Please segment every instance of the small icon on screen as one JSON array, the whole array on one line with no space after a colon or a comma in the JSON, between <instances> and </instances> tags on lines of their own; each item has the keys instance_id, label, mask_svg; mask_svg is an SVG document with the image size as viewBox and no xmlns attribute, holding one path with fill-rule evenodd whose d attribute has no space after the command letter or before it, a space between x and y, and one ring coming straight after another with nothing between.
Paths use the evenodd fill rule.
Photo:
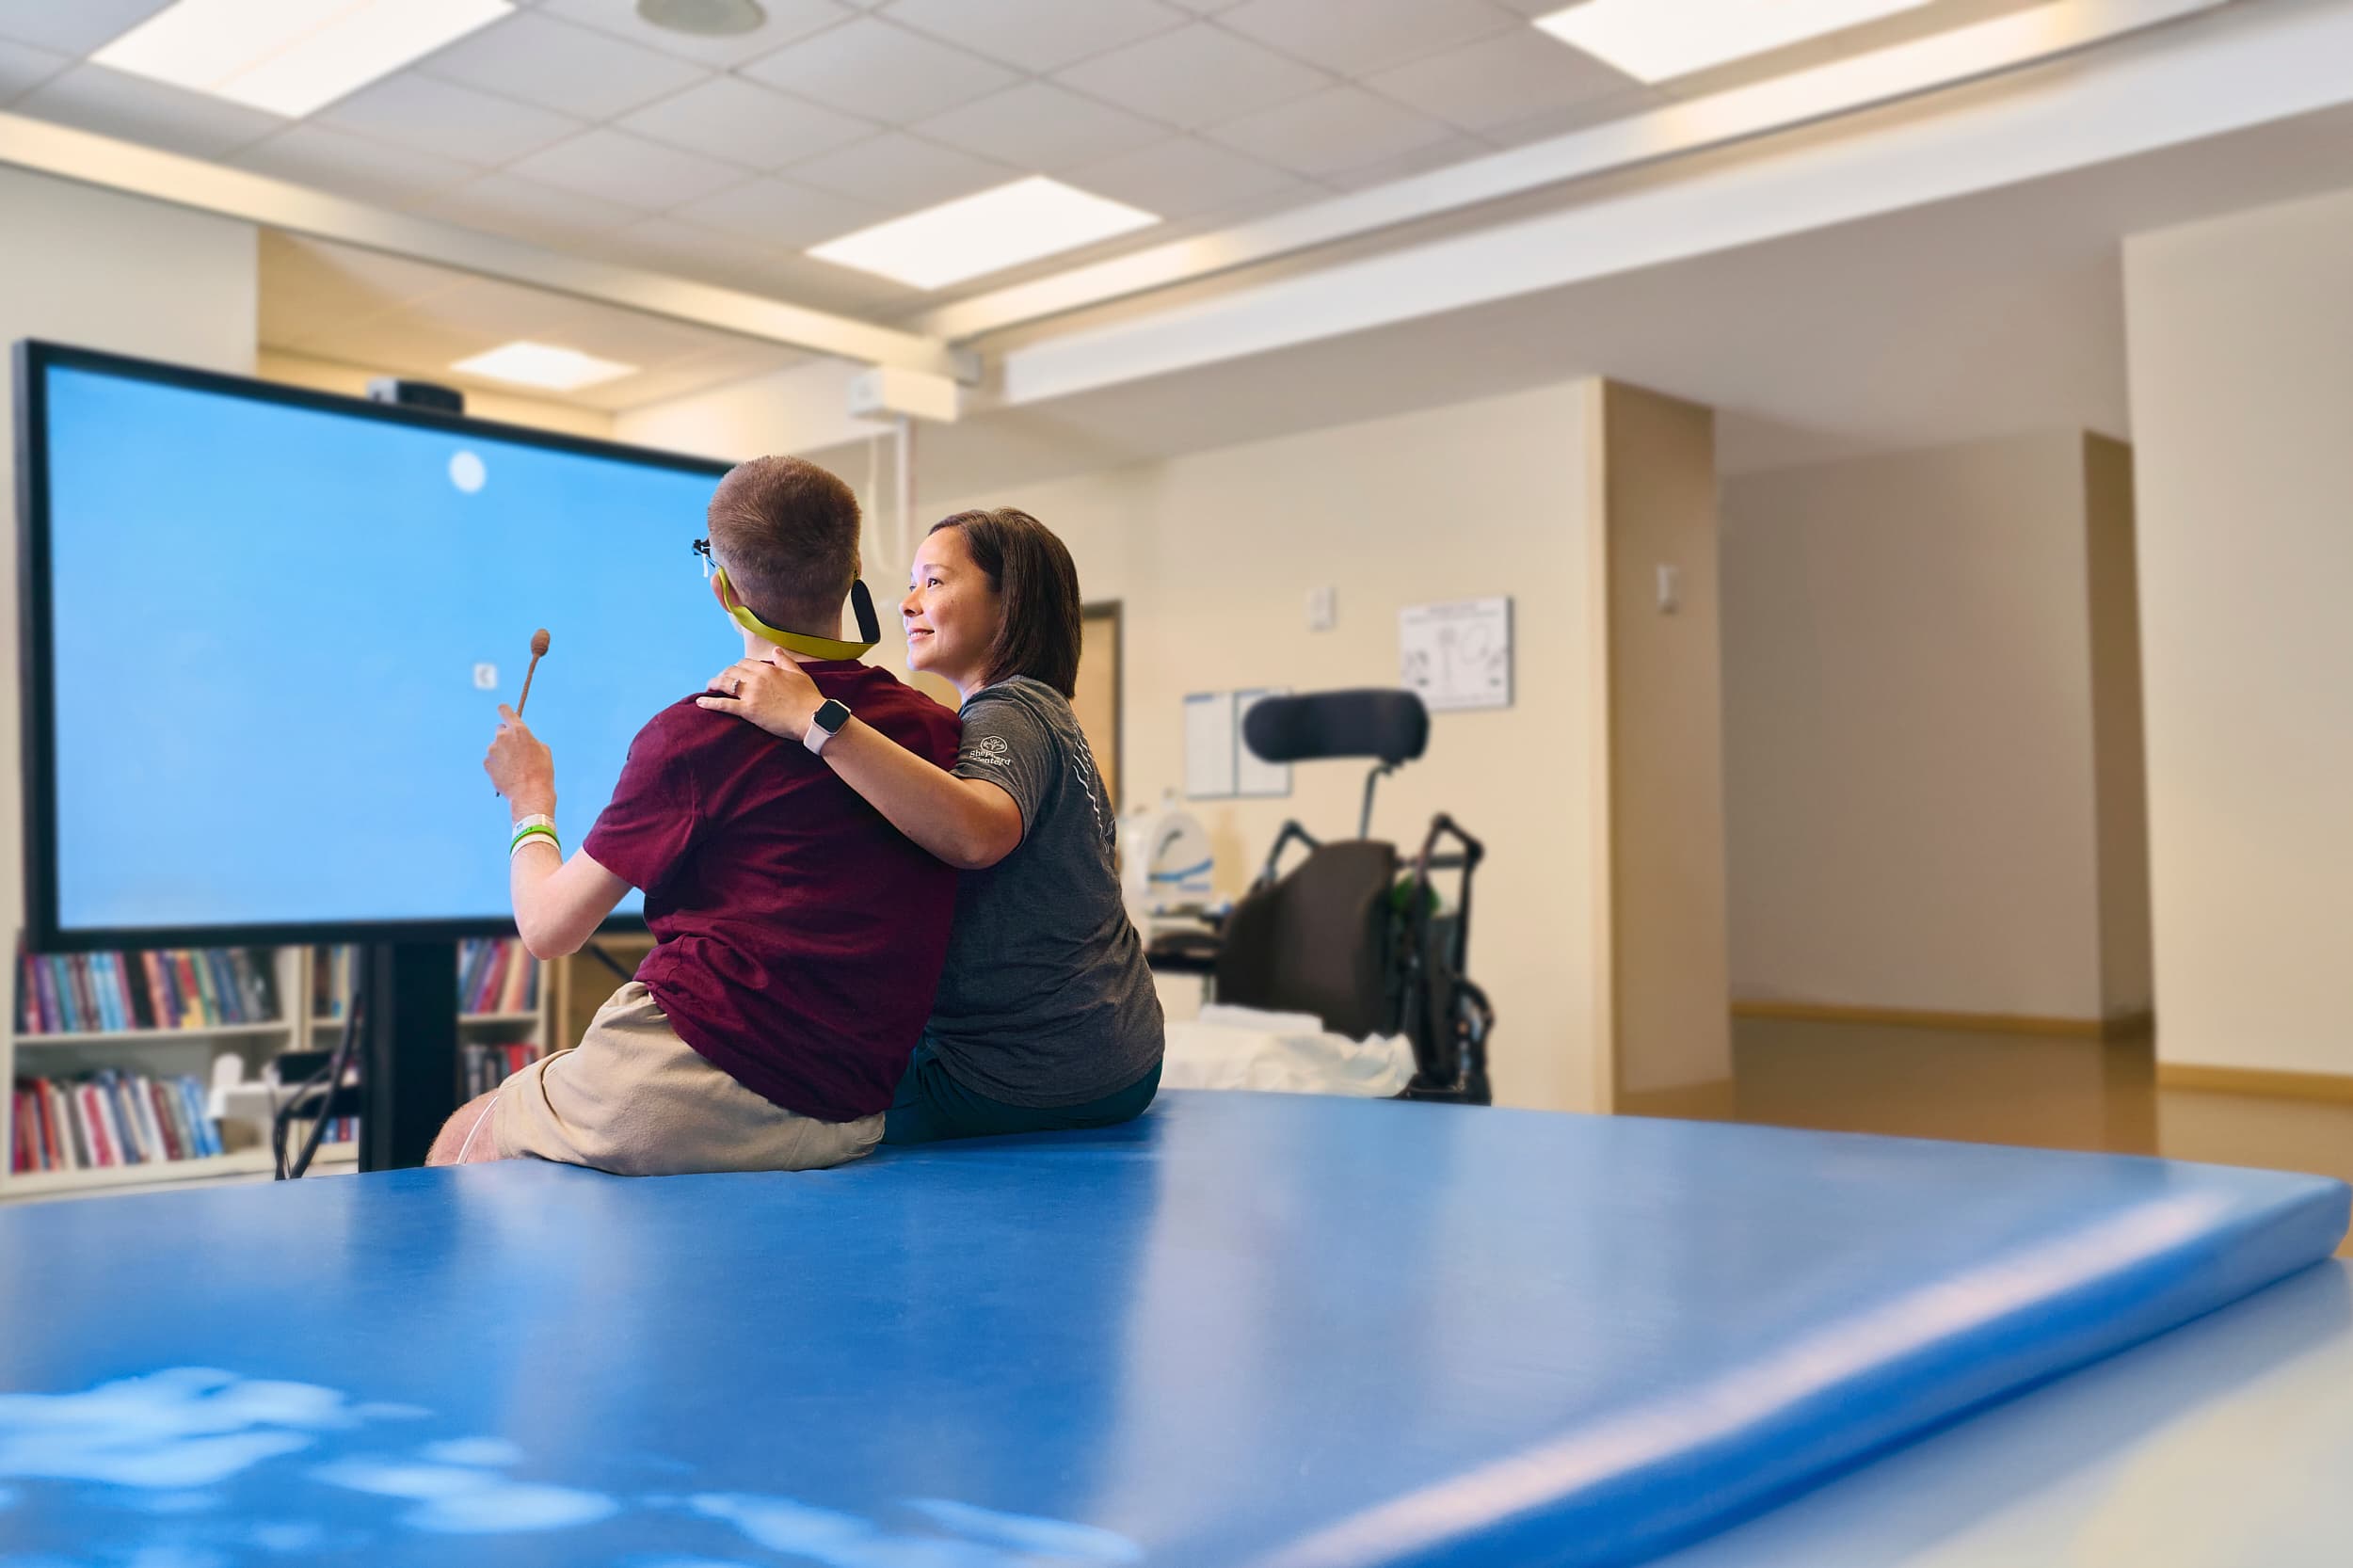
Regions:
<instances>
[{"instance_id":1,"label":"small icon on screen","mask_svg":"<svg viewBox=\"0 0 2353 1568\"><path fill-rule=\"evenodd\" d=\"M478 690L492 691L498 688L498 671L495 664L478 663L473 665L473 685Z\"/></svg>"}]
</instances>

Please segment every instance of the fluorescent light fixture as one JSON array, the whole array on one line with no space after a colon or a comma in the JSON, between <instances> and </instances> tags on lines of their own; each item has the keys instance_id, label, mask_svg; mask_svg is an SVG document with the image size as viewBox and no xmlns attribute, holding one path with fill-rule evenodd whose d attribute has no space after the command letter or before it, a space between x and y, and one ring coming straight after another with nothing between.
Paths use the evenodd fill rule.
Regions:
<instances>
[{"instance_id":1,"label":"fluorescent light fixture","mask_svg":"<svg viewBox=\"0 0 2353 1568\"><path fill-rule=\"evenodd\" d=\"M601 359L573 350L521 340L452 364L452 371L514 383L558 391L570 391L596 385L635 373L639 367Z\"/></svg>"},{"instance_id":2,"label":"fluorescent light fixture","mask_svg":"<svg viewBox=\"0 0 2353 1568\"><path fill-rule=\"evenodd\" d=\"M90 56L99 64L295 119L304 116L514 10L508 0L178 0Z\"/></svg>"},{"instance_id":3,"label":"fluorescent light fixture","mask_svg":"<svg viewBox=\"0 0 2353 1568\"><path fill-rule=\"evenodd\" d=\"M883 276L919 288L935 289L1158 223L1159 216L1037 175L883 223L814 247L808 256Z\"/></svg>"},{"instance_id":4,"label":"fluorescent light fixture","mask_svg":"<svg viewBox=\"0 0 2353 1568\"><path fill-rule=\"evenodd\" d=\"M1671 79L1925 6L1931 0L1589 0L1537 19L1536 26L1646 84Z\"/></svg>"}]
</instances>

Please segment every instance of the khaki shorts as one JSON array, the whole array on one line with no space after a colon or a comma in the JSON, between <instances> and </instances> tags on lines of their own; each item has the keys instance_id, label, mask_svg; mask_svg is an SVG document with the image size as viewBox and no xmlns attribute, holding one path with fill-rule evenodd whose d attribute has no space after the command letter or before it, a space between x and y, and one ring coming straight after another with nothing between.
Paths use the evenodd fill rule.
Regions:
<instances>
[{"instance_id":1,"label":"khaki shorts","mask_svg":"<svg viewBox=\"0 0 2353 1568\"><path fill-rule=\"evenodd\" d=\"M885 1118L879 1113L849 1123L822 1122L779 1108L704 1059L680 1039L644 984L632 981L616 991L593 1018L580 1046L533 1063L504 1081L492 1107L490 1132L503 1158L532 1157L632 1176L824 1168L862 1157L881 1140Z\"/></svg>"}]
</instances>

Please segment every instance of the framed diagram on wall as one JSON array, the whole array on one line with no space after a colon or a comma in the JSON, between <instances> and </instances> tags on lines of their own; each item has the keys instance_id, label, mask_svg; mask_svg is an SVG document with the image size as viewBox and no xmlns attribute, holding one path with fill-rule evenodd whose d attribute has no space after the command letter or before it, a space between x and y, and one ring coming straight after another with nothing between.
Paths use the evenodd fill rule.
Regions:
<instances>
[{"instance_id":1,"label":"framed diagram on wall","mask_svg":"<svg viewBox=\"0 0 2353 1568\"><path fill-rule=\"evenodd\" d=\"M1513 702L1512 600L1508 597L1494 597L1403 607L1400 613L1400 684L1417 693L1432 712L1509 708Z\"/></svg>"}]
</instances>

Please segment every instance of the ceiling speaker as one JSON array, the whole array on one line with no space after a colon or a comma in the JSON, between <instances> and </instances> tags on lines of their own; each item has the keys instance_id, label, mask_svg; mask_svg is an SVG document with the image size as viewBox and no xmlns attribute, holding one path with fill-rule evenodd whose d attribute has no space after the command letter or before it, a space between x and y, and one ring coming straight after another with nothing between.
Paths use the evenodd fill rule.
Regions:
<instances>
[{"instance_id":1,"label":"ceiling speaker","mask_svg":"<svg viewBox=\"0 0 2353 1568\"><path fill-rule=\"evenodd\" d=\"M762 25L767 16L756 0L638 0L636 10L648 24L677 32L697 36L728 36L751 32Z\"/></svg>"}]
</instances>

